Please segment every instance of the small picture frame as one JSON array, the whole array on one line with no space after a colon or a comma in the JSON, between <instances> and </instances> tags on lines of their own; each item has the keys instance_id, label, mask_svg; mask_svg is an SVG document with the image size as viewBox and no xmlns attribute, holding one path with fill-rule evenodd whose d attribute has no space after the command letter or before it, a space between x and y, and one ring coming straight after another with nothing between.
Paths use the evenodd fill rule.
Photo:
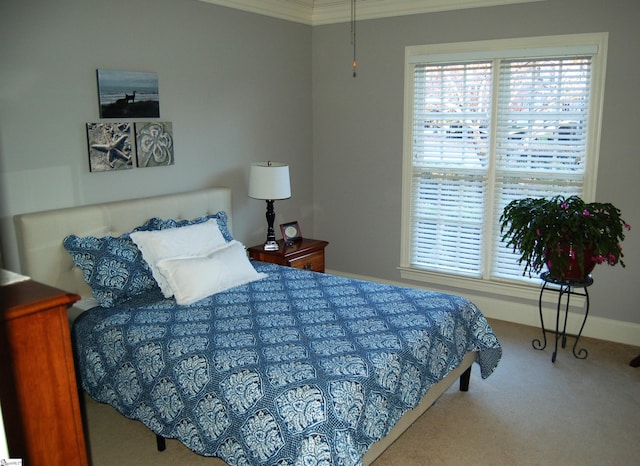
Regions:
<instances>
[{"instance_id":1,"label":"small picture frame","mask_svg":"<svg viewBox=\"0 0 640 466\"><path fill-rule=\"evenodd\" d=\"M98 122L94 123L86 123L87 136L89 156L89 164L90 172L113 171L133 168L131 123L127 122Z\"/></svg>"},{"instance_id":2,"label":"small picture frame","mask_svg":"<svg viewBox=\"0 0 640 466\"><path fill-rule=\"evenodd\" d=\"M302 235L300 227L297 221L281 224L280 223L280 227L285 245L291 245L298 241L302 239Z\"/></svg>"},{"instance_id":3,"label":"small picture frame","mask_svg":"<svg viewBox=\"0 0 640 466\"><path fill-rule=\"evenodd\" d=\"M137 165L139 167L166 166L174 165L173 131L171 122L151 121L147 122L135 122L136 145Z\"/></svg>"}]
</instances>

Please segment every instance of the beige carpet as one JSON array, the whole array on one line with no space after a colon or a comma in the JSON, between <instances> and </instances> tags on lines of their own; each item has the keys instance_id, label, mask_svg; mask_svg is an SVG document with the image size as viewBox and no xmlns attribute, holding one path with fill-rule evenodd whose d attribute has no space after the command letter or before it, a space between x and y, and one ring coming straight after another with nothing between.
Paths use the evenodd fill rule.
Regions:
<instances>
[{"instance_id":1,"label":"beige carpet","mask_svg":"<svg viewBox=\"0 0 640 466\"><path fill-rule=\"evenodd\" d=\"M569 339L567 349L560 349L555 365L551 361L553 340L544 351L533 350L530 340L541 337L539 329L498 321L491 321L504 349L503 358L495 373L486 380L480 379L478 366L474 365L469 393L458 392L457 383L375 462L373 466L450 465L640 465L640 368L631 368L628 363L640 353L640 348L583 338L577 348L583 347L590 353L585 360L575 359L571 352L574 339ZM159 465L176 466L221 466L226 464L217 459L201 457L191 452L175 440L167 440L167 450L159 453L155 447L155 436L140 423L126 419L111 408L87 399L87 410L89 437L93 466Z\"/></svg>"}]
</instances>

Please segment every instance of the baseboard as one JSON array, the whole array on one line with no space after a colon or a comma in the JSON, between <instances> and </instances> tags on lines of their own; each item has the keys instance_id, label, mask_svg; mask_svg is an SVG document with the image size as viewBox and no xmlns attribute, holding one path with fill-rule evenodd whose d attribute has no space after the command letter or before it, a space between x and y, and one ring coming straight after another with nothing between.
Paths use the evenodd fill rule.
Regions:
<instances>
[{"instance_id":1,"label":"baseboard","mask_svg":"<svg viewBox=\"0 0 640 466\"><path fill-rule=\"evenodd\" d=\"M482 311L486 317L540 328L540 319L537 301L515 300L486 295L474 290L466 291L457 290L453 293L466 297L475 303ZM583 330L582 335L588 337L636 346L640 345L640 324L609 319L590 315ZM422 286L380 279L373 277L351 274L333 270L326 270L332 274L352 278L372 281L394 285L411 287L452 293L451 289L446 289L435 286ZM578 332L584 316L583 308L579 306L571 306L568 318L567 331L573 334ZM555 322L556 307L547 300L543 309L543 317L546 328L554 328Z\"/></svg>"}]
</instances>

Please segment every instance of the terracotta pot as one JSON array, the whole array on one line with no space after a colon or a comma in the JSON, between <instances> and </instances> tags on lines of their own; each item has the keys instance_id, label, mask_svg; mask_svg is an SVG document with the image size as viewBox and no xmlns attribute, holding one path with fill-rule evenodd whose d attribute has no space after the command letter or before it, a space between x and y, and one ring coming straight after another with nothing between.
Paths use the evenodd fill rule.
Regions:
<instances>
[{"instance_id":1,"label":"terracotta pot","mask_svg":"<svg viewBox=\"0 0 640 466\"><path fill-rule=\"evenodd\" d=\"M593 249L590 247L586 247L583 254L582 268L576 254L573 253L573 245L563 246L559 245L554 248L548 248L545 254L547 267L552 277L562 280L578 282L584 282L589 274L592 272L597 262L593 258ZM555 260L561 255L567 260L565 266L559 271L559 266L555 265L559 261Z\"/></svg>"}]
</instances>

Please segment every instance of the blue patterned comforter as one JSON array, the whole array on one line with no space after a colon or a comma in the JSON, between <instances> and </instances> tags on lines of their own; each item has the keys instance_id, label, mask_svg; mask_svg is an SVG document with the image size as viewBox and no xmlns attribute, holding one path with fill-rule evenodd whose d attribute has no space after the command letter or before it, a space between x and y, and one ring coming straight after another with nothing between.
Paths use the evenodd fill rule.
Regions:
<instances>
[{"instance_id":1,"label":"blue patterned comforter","mask_svg":"<svg viewBox=\"0 0 640 466\"><path fill-rule=\"evenodd\" d=\"M501 357L501 346L481 312L470 302L461 297L346 278L256 262L256 270L270 274L263 280L222 292L190 306L176 306L175 301L163 298L159 291L136 298L117 308L93 308L75 322L73 335L82 386L94 400L110 404L128 418L138 419L160 436L177 439L198 454L219 457L231 465L359 465L368 448L387 433L404 413L416 405L429 388L458 365L467 351L476 351L483 379L491 374Z\"/></svg>"}]
</instances>

